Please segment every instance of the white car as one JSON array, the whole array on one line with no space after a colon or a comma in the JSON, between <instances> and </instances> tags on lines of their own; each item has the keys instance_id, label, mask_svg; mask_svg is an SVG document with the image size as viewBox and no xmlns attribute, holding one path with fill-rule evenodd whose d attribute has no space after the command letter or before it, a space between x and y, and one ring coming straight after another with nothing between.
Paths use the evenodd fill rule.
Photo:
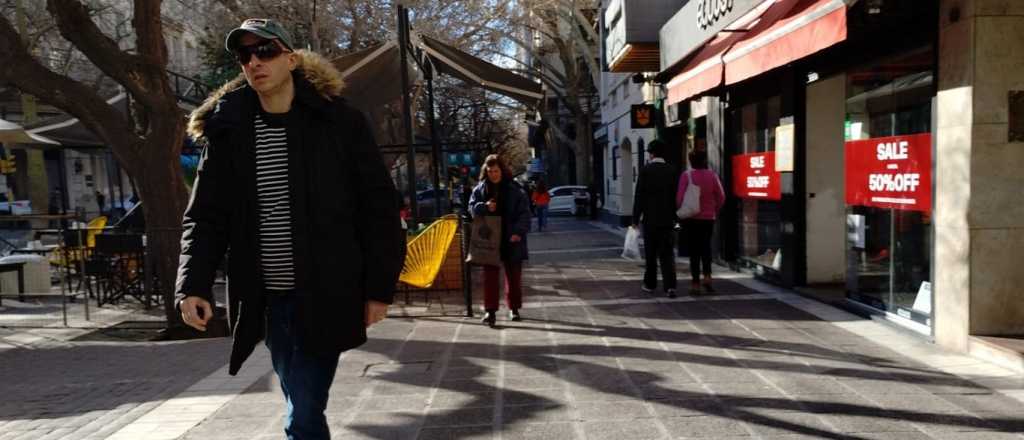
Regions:
<instances>
[{"instance_id":1,"label":"white car","mask_svg":"<svg viewBox=\"0 0 1024 440\"><path fill-rule=\"evenodd\" d=\"M560 186L549 189L549 194L551 198L549 206L549 213L568 213L572 215L576 215L579 206L588 207L590 196L586 186L574 185L569 186Z\"/></svg>"}]
</instances>

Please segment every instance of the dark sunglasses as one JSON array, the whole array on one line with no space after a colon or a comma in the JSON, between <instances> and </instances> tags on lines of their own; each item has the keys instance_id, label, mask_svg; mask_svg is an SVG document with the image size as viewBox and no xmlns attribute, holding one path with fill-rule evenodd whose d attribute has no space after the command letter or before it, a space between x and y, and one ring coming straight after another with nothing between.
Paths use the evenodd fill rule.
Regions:
<instances>
[{"instance_id":1,"label":"dark sunglasses","mask_svg":"<svg viewBox=\"0 0 1024 440\"><path fill-rule=\"evenodd\" d=\"M237 61L242 65L248 64L254 54L260 61L271 61L286 51L272 40L267 40L260 43L246 46L240 46L236 49L235 53Z\"/></svg>"}]
</instances>

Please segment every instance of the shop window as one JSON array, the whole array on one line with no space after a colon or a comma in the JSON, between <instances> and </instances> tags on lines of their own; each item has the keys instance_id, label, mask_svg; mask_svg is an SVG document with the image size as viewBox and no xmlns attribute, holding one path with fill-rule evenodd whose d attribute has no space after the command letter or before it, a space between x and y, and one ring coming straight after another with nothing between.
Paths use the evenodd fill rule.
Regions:
<instances>
[{"instance_id":1,"label":"shop window","mask_svg":"<svg viewBox=\"0 0 1024 440\"><path fill-rule=\"evenodd\" d=\"M729 147L733 164L733 193L741 200L737 207L737 255L740 263L761 272L779 272L782 267L782 259L788 257L782 253L782 214L781 197L777 192L781 178L774 170L775 130L781 123L781 96L775 96L765 100L752 103L730 110L728 116L731 130Z\"/></svg>"},{"instance_id":2,"label":"shop window","mask_svg":"<svg viewBox=\"0 0 1024 440\"><path fill-rule=\"evenodd\" d=\"M934 93L934 52L928 47L847 73L846 123L847 185L866 194L853 200L847 199L847 295L852 299L872 307L904 317L925 325L931 325L930 272L932 257L932 236L930 170L932 165L930 152L931 104ZM878 193L880 186L858 185L857 176L869 173L887 178L924 175L930 178L923 186L901 188L901 197ZM883 145L891 145L892 151L881 151ZM871 172L857 168L870 167ZM877 203L880 199L893 202Z\"/></svg>"}]
</instances>

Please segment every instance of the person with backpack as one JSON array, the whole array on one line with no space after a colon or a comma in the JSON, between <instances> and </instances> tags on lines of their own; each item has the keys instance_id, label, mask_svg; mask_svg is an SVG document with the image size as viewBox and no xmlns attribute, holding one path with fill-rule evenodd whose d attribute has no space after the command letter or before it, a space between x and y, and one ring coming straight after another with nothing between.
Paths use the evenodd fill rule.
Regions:
<instances>
[{"instance_id":1,"label":"person with backpack","mask_svg":"<svg viewBox=\"0 0 1024 440\"><path fill-rule=\"evenodd\" d=\"M675 192L677 171L675 167L667 163L664 158L667 148L665 143L657 139L648 143L648 152L654 158L640 170L635 190L633 213L633 223L635 228L641 224L645 246L645 272L641 289L647 293L652 293L656 287L658 268L660 263L664 290L668 298L676 298L676 283L674 243L675 239L676 209Z\"/></svg>"},{"instance_id":2,"label":"person with backpack","mask_svg":"<svg viewBox=\"0 0 1024 440\"><path fill-rule=\"evenodd\" d=\"M703 289L709 292L713 292L711 273L711 240L717 215L724 204L725 199L723 187L718 177L713 171L708 169L708 158L706 150L695 150L689 154L691 169L680 176L676 196L676 206L680 207L690 202L685 199L690 185L697 185L699 192L691 191L691 195L699 194L699 209L689 217L683 219L682 229L685 235L690 256L691 279L690 294L700 294L702 289L701 273L703 273Z\"/></svg>"}]
</instances>

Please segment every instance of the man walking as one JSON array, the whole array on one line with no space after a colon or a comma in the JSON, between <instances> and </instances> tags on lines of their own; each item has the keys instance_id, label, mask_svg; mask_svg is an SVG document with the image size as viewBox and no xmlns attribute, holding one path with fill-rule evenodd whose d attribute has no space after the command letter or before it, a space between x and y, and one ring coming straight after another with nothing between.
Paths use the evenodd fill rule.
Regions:
<instances>
[{"instance_id":1,"label":"man walking","mask_svg":"<svg viewBox=\"0 0 1024 440\"><path fill-rule=\"evenodd\" d=\"M647 293L652 293L657 285L657 275L660 262L663 285L666 295L670 298L676 298L676 282L674 244L676 213L676 195L677 173L675 168L664 160L667 148L666 144L659 140L653 140L648 145L648 151L653 159L641 169L636 185L633 212L634 227L642 224L645 247L645 271L642 290Z\"/></svg>"},{"instance_id":2,"label":"man walking","mask_svg":"<svg viewBox=\"0 0 1024 440\"><path fill-rule=\"evenodd\" d=\"M241 65L243 75L219 89L190 117L189 134L206 144L183 222L182 250L176 292L183 322L203 332L213 313L212 283L223 256L229 251L229 320L234 336L228 372L234 375L261 339L265 340L287 404L285 431L288 439L328 439L330 435L324 412L340 354L366 342L366 328L384 318L403 263L403 247L397 194L363 115L339 98L343 85L339 72L318 54L294 50L288 34L277 22L251 18L227 35L226 46Z\"/></svg>"}]
</instances>

